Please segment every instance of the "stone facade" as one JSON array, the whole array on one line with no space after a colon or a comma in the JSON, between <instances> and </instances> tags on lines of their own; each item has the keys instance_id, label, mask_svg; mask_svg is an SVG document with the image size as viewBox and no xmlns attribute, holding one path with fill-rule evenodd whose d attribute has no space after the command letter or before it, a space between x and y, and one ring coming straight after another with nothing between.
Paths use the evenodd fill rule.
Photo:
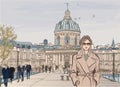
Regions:
<instances>
[{"instance_id":1,"label":"stone facade","mask_svg":"<svg viewBox=\"0 0 120 87\"><path fill-rule=\"evenodd\" d=\"M17 67L17 63L19 65L31 64L33 69L36 70L40 70L42 65L44 65L51 66L55 71L55 67L58 66L59 70L61 70L65 67L69 67L72 63L72 55L78 52L79 48L80 50L79 44L80 36L81 32L79 27L77 23L72 20L70 16L70 11L67 9L65 13L65 15L62 21L59 22L56 26L54 33L54 46L47 46L47 44L45 45L33 47L37 48L35 50L31 45L31 49L25 48L19 48L19 50L15 47L11 53L7 61L8 65L12 65L11 64L16 67ZM101 73L109 73L109 74L113 73L113 71L116 73L120 73L120 51L119 49L112 51L114 50L101 50L95 49L94 52L99 55L100 61L100 65ZM25 47L24 45L23 47ZM114 70L112 69L114 68ZM113 62L114 60L114 63ZM113 66L114 64L114 67Z\"/></svg>"},{"instance_id":2,"label":"stone facade","mask_svg":"<svg viewBox=\"0 0 120 87\"><path fill-rule=\"evenodd\" d=\"M63 31L59 32L56 32L55 35L55 45L56 45L67 46L65 45L75 46L79 45L80 33L79 32L69 31Z\"/></svg>"},{"instance_id":3,"label":"stone facade","mask_svg":"<svg viewBox=\"0 0 120 87\"><path fill-rule=\"evenodd\" d=\"M8 65L12 65L11 64L15 66L16 68L17 64L17 57L18 57L17 55L19 55L19 65L31 64L34 69L36 68L38 69L43 65L52 66L54 68L56 66L58 66L60 70L61 69L66 66L70 66L72 63L72 55L78 52L78 49L62 49L46 50L26 50L21 49L19 52L19 54L17 54L17 51L15 50L12 51L8 60ZM100 65L101 73L105 74L107 73L112 74L113 72L113 57L114 59L114 65L115 63L114 68L115 68L114 72L116 73L120 73L120 50L115 50L114 52L110 50L94 50L95 53L98 54L98 55L100 59Z\"/></svg>"}]
</instances>

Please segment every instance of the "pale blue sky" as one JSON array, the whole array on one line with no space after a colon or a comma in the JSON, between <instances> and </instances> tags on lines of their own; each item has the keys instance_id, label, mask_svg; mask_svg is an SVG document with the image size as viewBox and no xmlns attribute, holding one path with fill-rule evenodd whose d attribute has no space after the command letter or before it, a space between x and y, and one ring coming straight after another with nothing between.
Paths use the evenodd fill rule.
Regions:
<instances>
[{"instance_id":1,"label":"pale blue sky","mask_svg":"<svg viewBox=\"0 0 120 87\"><path fill-rule=\"evenodd\" d=\"M78 23L80 27L81 31L81 36L84 36L82 35L87 34L91 36L95 45L98 45L111 44L113 38L114 38L116 43L120 42L120 0L46 0L48 1L44 0L0 0L0 23L10 25L14 27L15 28L15 32L18 36L17 40L20 41L28 41L34 43L39 43L43 42L44 39L48 39L48 41L54 43L54 31L56 23L57 23L63 19L65 10L66 10L66 6L65 4L67 1L70 5L69 6L69 11L70 9L72 19ZM95 17L92 16L95 15ZM77 18L77 20L74 19ZM80 16L80 21L79 19Z\"/></svg>"}]
</instances>

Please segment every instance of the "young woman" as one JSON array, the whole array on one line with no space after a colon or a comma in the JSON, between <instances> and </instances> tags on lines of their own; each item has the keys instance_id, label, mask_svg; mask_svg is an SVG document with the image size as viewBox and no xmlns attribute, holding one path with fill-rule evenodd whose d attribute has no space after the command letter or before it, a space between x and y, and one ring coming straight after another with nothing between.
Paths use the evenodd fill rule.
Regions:
<instances>
[{"instance_id":1,"label":"young woman","mask_svg":"<svg viewBox=\"0 0 120 87\"><path fill-rule=\"evenodd\" d=\"M75 85L73 86L80 87L96 87L98 85L100 77L99 68L99 59L97 55L93 53L91 49L92 43L92 42L91 38L87 35L86 35L82 37L79 43L80 43L81 50L80 48L80 50L77 54L73 55L73 57L71 71L70 75L73 83Z\"/></svg>"}]
</instances>

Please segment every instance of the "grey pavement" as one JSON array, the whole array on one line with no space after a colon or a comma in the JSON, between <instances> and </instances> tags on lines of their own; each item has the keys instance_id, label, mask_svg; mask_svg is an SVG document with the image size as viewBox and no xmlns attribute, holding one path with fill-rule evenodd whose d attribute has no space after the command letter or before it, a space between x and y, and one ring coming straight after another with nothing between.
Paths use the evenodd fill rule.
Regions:
<instances>
[{"instance_id":1,"label":"grey pavement","mask_svg":"<svg viewBox=\"0 0 120 87\"><path fill-rule=\"evenodd\" d=\"M25 79L22 83L21 80L18 84L17 80L13 81L12 85L11 82L10 84L9 82L8 87L74 87L71 80L67 81L65 77L65 80L61 80L61 74L57 73L40 73L38 74L32 75L30 79L26 79L25 77ZM99 83L98 87L120 87L120 83L116 82L113 82L107 79L103 78L101 78L100 85ZM1 86L4 87L4 85Z\"/></svg>"}]
</instances>

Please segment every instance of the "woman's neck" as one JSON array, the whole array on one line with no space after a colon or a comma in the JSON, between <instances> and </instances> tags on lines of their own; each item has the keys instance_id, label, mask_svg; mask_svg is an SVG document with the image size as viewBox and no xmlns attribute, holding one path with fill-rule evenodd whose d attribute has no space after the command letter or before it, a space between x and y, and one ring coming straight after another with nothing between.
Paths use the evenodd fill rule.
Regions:
<instances>
[{"instance_id":1,"label":"woman's neck","mask_svg":"<svg viewBox=\"0 0 120 87\"><path fill-rule=\"evenodd\" d=\"M84 54L88 54L88 51L84 51Z\"/></svg>"}]
</instances>

